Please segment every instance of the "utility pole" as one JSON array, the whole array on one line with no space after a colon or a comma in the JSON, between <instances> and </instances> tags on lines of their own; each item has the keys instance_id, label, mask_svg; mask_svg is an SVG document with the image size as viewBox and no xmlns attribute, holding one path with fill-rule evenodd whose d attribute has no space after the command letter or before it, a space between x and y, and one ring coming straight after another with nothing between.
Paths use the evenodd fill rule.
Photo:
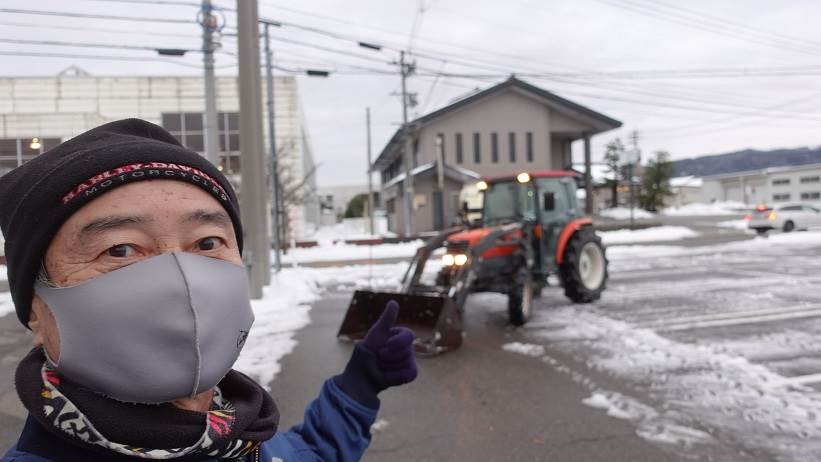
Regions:
<instances>
[{"instance_id":1,"label":"utility pole","mask_svg":"<svg viewBox=\"0 0 821 462\"><path fill-rule=\"evenodd\" d=\"M214 41L214 33L218 28L218 18L212 14L213 8L211 0L202 0L201 7L201 24L203 31L203 59L204 69L205 103L204 132L205 157L214 165L220 165L219 152L219 140L214 65L214 52L216 48Z\"/></svg>"},{"instance_id":2,"label":"utility pole","mask_svg":"<svg viewBox=\"0 0 821 462\"><path fill-rule=\"evenodd\" d=\"M374 201L373 196L372 175L371 164L372 160L371 143L371 125L370 108L366 107L366 131L367 153L367 167L366 171L368 183L368 199L369 231L371 236L375 235L374 216Z\"/></svg>"},{"instance_id":3,"label":"utility pole","mask_svg":"<svg viewBox=\"0 0 821 462\"><path fill-rule=\"evenodd\" d=\"M272 243L275 258L274 267L277 272L281 271L281 252L279 227L278 176L278 155L276 146L275 125L274 89L273 68L273 53L270 47L270 42L269 29L272 24L268 22L264 22L266 74L267 100L266 98L269 142L271 162L272 196L271 209L272 233Z\"/></svg>"},{"instance_id":4,"label":"utility pole","mask_svg":"<svg viewBox=\"0 0 821 462\"><path fill-rule=\"evenodd\" d=\"M258 10L257 0L236 0L237 13L239 77L241 170L241 190L240 198L245 236L244 260L249 269L249 289L251 298L257 299L262 298L262 286L270 281L270 245L265 224L266 220L266 190L262 119L262 104L259 51Z\"/></svg>"},{"instance_id":5,"label":"utility pole","mask_svg":"<svg viewBox=\"0 0 821 462\"><path fill-rule=\"evenodd\" d=\"M405 158L405 210L405 220L404 233L405 237L409 237L412 233L412 227L411 223L413 218L414 202L414 195L412 171L413 169L413 148L411 128L408 123L408 97L406 81L411 71L410 67L405 61L405 52L400 50L401 82L403 120L402 129L404 133L404 145L403 154Z\"/></svg>"},{"instance_id":6,"label":"utility pole","mask_svg":"<svg viewBox=\"0 0 821 462\"><path fill-rule=\"evenodd\" d=\"M585 169L584 173L585 185L585 212L588 216L593 214L593 186L592 171L591 148L590 133L584 133L584 157Z\"/></svg>"},{"instance_id":7,"label":"utility pole","mask_svg":"<svg viewBox=\"0 0 821 462\"><path fill-rule=\"evenodd\" d=\"M630 224L633 228L635 220L634 216L635 204L635 186L634 182L635 168L636 164L640 162L641 157L638 143L639 141L639 134L637 130L634 130L631 134L632 151L629 160L628 168L630 199Z\"/></svg>"}]
</instances>

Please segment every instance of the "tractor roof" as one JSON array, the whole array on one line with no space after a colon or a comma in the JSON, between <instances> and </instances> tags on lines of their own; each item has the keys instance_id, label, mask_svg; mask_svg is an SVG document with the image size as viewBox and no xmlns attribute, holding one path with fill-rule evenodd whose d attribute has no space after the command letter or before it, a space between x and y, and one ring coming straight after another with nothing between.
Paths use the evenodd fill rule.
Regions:
<instances>
[{"instance_id":1,"label":"tractor roof","mask_svg":"<svg viewBox=\"0 0 821 462\"><path fill-rule=\"evenodd\" d=\"M571 170L545 170L547 171L527 172L531 178L560 178L567 177L574 178L580 176L578 172ZM483 180L489 183L494 183L510 181L515 181L518 174L507 175L487 178L483 178Z\"/></svg>"}]
</instances>

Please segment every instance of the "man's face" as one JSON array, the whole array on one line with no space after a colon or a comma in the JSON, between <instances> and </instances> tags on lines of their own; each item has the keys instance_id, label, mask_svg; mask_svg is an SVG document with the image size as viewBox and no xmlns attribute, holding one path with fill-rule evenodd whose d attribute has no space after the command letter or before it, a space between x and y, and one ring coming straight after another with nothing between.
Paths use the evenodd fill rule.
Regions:
<instances>
[{"instance_id":1,"label":"man's face","mask_svg":"<svg viewBox=\"0 0 821 462\"><path fill-rule=\"evenodd\" d=\"M224 260L241 265L242 261L230 217L216 199L196 186L173 180L146 180L119 187L90 202L70 217L54 236L45 254L44 265L50 281L61 287L72 286L147 258L170 252L188 252ZM60 349L59 334L55 320L47 305L35 294L29 324L35 335L34 342L44 346L50 358L58 362Z\"/></svg>"}]
</instances>

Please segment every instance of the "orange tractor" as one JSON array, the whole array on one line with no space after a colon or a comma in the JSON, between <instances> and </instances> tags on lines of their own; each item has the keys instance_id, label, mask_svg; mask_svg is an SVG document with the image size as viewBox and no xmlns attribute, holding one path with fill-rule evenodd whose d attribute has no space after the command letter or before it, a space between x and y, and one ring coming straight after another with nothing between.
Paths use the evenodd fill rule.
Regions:
<instances>
[{"instance_id":1,"label":"orange tractor","mask_svg":"<svg viewBox=\"0 0 821 462\"><path fill-rule=\"evenodd\" d=\"M548 284L548 276L557 275L567 297L575 303L590 303L600 298L608 277L605 249L595 231L591 218L584 218L577 201L578 173L571 171L548 171L480 181L477 185L483 196L480 220L443 231L418 249L403 279L400 293L361 291L355 293L338 335L341 339L360 339L380 315L387 301L395 298L402 307L397 324L412 328L417 336L417 353L434 354L458 348L462 341L462 319L466 298L472 292L496 292L508 295L508 315L510 323L517 326L525 324L533 312L535 299ZM435 280L423 283L423 272L431 256L440 248L445 249ZM465 206L463 217L469 212Z\"/></svg>"}]
</instances>

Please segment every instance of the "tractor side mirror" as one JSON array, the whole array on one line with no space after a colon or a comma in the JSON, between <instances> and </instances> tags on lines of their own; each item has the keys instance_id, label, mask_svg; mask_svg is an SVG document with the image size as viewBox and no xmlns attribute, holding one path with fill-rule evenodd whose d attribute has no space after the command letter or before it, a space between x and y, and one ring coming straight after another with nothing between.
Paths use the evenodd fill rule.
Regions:
<instances>
[{"instance_id":1,"label":"tractor side mirror","mask_svg":"<svg viewBox=\"0 0 821 462\"><path fill-rule=\"evenodd\" d=\"M550 212L555 210L556 206L555 201L555 193L551 192L544 192L543 197L544 211Z\"/></svg>"}]
</instances>

